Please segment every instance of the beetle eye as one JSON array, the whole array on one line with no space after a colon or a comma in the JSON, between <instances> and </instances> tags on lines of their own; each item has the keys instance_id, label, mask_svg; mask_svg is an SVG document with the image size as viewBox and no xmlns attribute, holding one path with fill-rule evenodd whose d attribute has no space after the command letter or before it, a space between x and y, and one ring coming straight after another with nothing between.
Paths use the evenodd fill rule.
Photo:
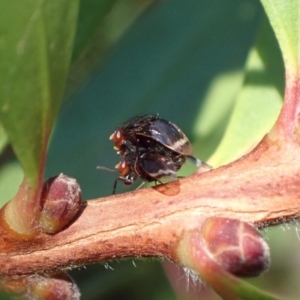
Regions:
<instances>
[{"instance_id":1,"label":"beetle eye","mask_svg":"<svg viewBox=\"0 0 300 300\"><path fill-rule=\"evenodd\" d=\"M130 172L130 168L127 164L125 160L122 161L116 165L116 170L117 168L119 172L121 177L123 177L128 176L128 175Z\"/></svg>"},{"instance_id":2,"label":"beetle eye","mask_svg":"<svg viewBox=\"0 0 300 300\"><path fill-rule=\"evenodd\" d=\"M114 148L115 150L119 150L122 143L123 143L124 137L120 130L116 130L110 137L110 140L114 140L113 141L115 145Z\"/></svg>"},{"instance_id":3,"label":"beetle eye","mask_svg":"<svg viewBox=\"0 0 300 300\"><path fill-rule=\"evenodd\" d=\"M121 134L120 130L117 130L115 133L115 139L117 140L121 139Z\"/></svg>"}]
</instances>

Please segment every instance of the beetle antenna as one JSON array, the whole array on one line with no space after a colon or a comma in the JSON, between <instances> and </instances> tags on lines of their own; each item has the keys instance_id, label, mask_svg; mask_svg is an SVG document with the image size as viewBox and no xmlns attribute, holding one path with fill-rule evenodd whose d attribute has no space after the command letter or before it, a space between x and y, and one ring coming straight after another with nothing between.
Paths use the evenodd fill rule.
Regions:
<instances>
[{"instance_id":1,"label":"beetle antenna","mask_svg":"<svg viewBox=\"0 0 300 300\"><path fill-rule=\"evenodd\" d=\"M97 166L97 169L106 170L106 171L115 172L119 172L117 170L108 168L103 166Z\"/></svg>"}]
</instances>

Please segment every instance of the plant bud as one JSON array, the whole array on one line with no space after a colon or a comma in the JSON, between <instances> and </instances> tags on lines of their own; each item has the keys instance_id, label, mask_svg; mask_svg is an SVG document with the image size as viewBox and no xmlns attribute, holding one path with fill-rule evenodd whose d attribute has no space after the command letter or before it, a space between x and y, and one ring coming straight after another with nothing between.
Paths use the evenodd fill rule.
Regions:
<instances>
[{"instance_id":1,"label":"plant bud","mask_svg":"<svg viewBox=\"0 0 300 300\"><path fill-rule=\"evenodd\" d=\"M211 217L203 224L202 231L202 238L207 248L219 265L232 274L243 277L257 276L267 269L269 265L270 259L269 247L262 237L258 230L254 226L240 220L215 217Z\"/></svg>"},{"instance_id":2,"label":"plant bud","mask_svg":"<svg viewBox=\"0 0 300 300\"><path fill-rule=\"evenodd\" d=\"M52 177L48 179L44 182L42 194L41 198L42 208L39 223L40 229L46 233L53 234L59 232L71 222L74 218L78 211L80 207L81 199L81 190L78 184L75 179L66 176L62 174L58 176Z\"/></svg>"},{"instance_id":3,"label":"plant bud","mask_svg":"<svg viewBox=\"0 0 300 300\"><path fill-rule=\"evenodd\" d=\"M29 287L31 291L31 295L27 299L25 296L24 300L35 298L33 299L50 300L80 300L80 293L77 286L67 274L63 273L49 277L45 276L39 276L30 281L29 282Z\"/></svg>"},{"instance_id":4,"label":"plant bud","mask_svg":"<svg viewBox=\"0 0 300 300\"><path fill-rule=\"evenodd\" d=\"M25 276L24 275L18 276L17 275L4 277L1 278L0 283L1 290L2 290L10 294L9 299L30 300L80 300L80 293L77 286L68 274L64 273L57 273L59 274L47 275L41 275L37 274Z\"/></svg>"}]
</instances>

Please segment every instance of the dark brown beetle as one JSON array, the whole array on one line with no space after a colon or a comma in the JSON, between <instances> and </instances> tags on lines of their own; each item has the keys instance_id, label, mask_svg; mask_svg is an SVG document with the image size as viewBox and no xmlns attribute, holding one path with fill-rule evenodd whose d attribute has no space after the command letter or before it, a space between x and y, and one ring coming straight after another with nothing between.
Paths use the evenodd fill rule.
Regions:
<instances>
[{"instance_id":1,"label":"dark brown beetle","mask_svg":"<svg viewBox=\"0 0 300 300\"><path fill-rule=\"evenodd\" d=\"M141 149L145 150L150 149L161 154L170 156L173 153L183 155L199 168L203 163L198 159L192 156L193 150L189 140L179 127L165 119L159 118L158 114L154 114L150 115L139 115L129 120L120 126L109 138L114 141L114 149L122 156L129 152L136 151L136 149Z\"/></svg>"},{"instance_id":2,"label":"dark brown beetle","mask_svg":"<svg viewBox=\"0 0 300 300\"><path fill-rule=\"evenodd\" d=\"M118 181L123 181L124 185L129 186L139 177L144 181L168 182L177 179L176 173L181 167L187 159L198 167L202 166L210 168L211 167L193 156L193 149L188 139L182 131L174 124L158 117L158 113L151 115L139 115L129 120L120 126L110 137L114 144L114 148L123 158L121 162L115 167L118 169L120 176L116 179L113 190L114 194L116 187Z\"/></svg>"}]
</instances>

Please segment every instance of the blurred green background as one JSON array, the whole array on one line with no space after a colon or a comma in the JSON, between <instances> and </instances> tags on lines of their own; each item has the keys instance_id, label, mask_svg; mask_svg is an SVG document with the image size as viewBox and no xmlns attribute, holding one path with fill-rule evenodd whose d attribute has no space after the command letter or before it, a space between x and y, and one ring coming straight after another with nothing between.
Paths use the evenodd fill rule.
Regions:
<instances>
[{"instance_id":1,"label":"blurred green background","mask_svg":"<svg viewBox=\"0 0 300 300\"><path fill-rule=\"evenodd\" d=\"M118 157L112 147L112 142L107 138L118 126L132 116L142 113L159 113L163 117L175 123L188 135L193 143L196 138L193 128L200 113L203 101L210 84L216 76L243 70L248 53L255 40L263 12L260 4L244 1L232 1L225 3L221 1L206 2L202 1L168 1L152 4L138 17L124 35L108 49L98 66L93 69L92 75L69 96L61 111L53 137L48 155L47 176L63 172L78 179L82 187L84 198L88 199L111 194L113 182L117 174L97 170L95 166L113 167L118 161ZM215 122L220 122L223 111L227 112L227 119L230 112L230 107L220 104L215 110L216 116ZM205 159L211 154L204 150L208 146L204 144L194 151L201 158ZM71 72L69 85L73 88ZM120 191L126 190L120 187ZM79 33L81 27L79 22Z\"/></svg>"},{"instance_id":2,"label":"blurred green background","mask_svg":"<svg viewBox=\"0 0 300 300\"><path fill-rule=\"evenodd\" d=\"M84 199L92 199L110 195L117 173L98 170L97 166L113 168L119 159L108 136L123 122L135 115L142 113L157 113L176 124L187 134L195 148L195 155L203 160L208 159L219 145L233 114L241 90L247 80L247 64L251 50L263 30L266 18L259 1L230 0L226 1L218 0L206 1L202 0L144 1L116 1L82 0L72 65L65 98L52 138L47 158L46 177L53 176L61 172L77 179L81 186ZM177 299L175 294L159 261L143 261L134 259L121 262L112 262L84 267L69 272L81 289L82 300L111 299ZM300 291L298 273L300 263L295 250L300 244L293 224L266 231L265 235L271 245L272 265L271 270L258 279L252 280L255 284L274 292L286 299L299 299ZM252 140L257 141L267 132L278 114L283 88L283 69L277 45L273 49L278 73L274 72L274 81L278 90L274 102L265 106L270 115L260 133L253 134ZM14 195L22 177L22 173L18 163L5 160L0 171L0 188L3 203ZM168 264L166 268L173 279L173 284L183 299L219 299L205 288L190 284L189 292L186 291L186 278L177 267L171 268ZM239 154L238 140L233 137L230 143L233 156ZM193 170L188 166L182 171L182 175L189 175ZM120 184L117 189L120 193L128 190ZM239 133L243 139L248 133ZM263 110L255 104L258 111Z\"/></svg>"}]
</instances>

